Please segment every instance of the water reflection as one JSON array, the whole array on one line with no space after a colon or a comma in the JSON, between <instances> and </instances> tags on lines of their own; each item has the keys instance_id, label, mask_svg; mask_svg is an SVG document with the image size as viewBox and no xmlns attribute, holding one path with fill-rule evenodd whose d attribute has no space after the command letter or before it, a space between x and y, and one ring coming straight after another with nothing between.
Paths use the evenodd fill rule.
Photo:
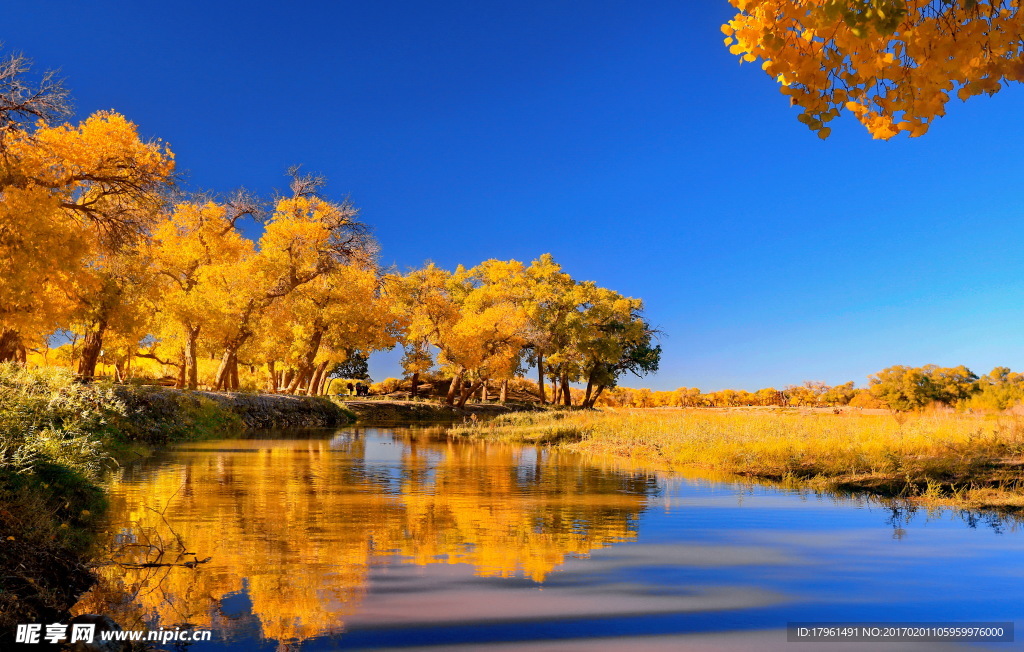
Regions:
<instances>
[{"instance_id":1,"label":"water reflection","mask_svg":"<svg viewBox=\"0 0 1024 652\"><path fill-rule=\"evenodd\" d=\"M569 558L637 537L637 520L658 485L650 475L588 466L570 454L499 445L452 444L423 429L395 433L355 430L285 439L253 439L198 443L180 448L158 463L131 469L111 481L110 563L101 569L104 582L81 600L75 612L115 612L126 628L146 626L213 628L221 637L258 627L262 638L287 642L340 633L364 600L371 569L398 558L413 565L470 564L478 577L520 578L540 583Z\"/></svg>"}]
</instances>

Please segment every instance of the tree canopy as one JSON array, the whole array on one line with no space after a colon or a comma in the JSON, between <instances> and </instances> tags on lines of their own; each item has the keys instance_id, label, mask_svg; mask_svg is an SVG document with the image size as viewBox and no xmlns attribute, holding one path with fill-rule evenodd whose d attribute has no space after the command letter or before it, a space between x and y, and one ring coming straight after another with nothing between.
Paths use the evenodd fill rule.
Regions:
<instances>
[{"instance_id":1,"label":"tree canopy","mask_svg":"<svg viewBox=\"0 0 1024 652\"><path fill-rule=\"evenodd\" d=\"M1024 16L1017 0L730 0L740 13L722 27L729 51L747 62L761 61L761 68L781 85L781 92L802 110L797 118L824 139L831 133L827 123L846 111L855 115L875 138L888 139L902 132L914 137L924 134L936 118L945 115L946 105L954 95L963 101L980 94L994 94L1010 82L1024 81Z\"/></svg>"}]
</instances>

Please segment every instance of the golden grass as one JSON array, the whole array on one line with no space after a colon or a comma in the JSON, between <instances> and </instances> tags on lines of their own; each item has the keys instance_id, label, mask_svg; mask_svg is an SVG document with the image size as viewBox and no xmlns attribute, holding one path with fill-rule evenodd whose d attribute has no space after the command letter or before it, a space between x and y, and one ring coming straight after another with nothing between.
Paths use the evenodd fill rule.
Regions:
<instances>
[{"instance_id":1,"label":"golden grass","mask_svg":"<svg viewBox=\"0 0 1024 652\"><path fill-rule=\"evenodd\" d=\"M870 491L877 494L966 507L995 507L1016 510L1024 507L1024 418L1013 415L979 415L948 413L905 415L846 413L838 414L792 410L739 409L729 410L699 409L596 411L521 413L502 416L492 421L456 429L453 434L530 443L555 443L567 449L599 456L608 456L655 469L680 470L686 467L699 467L773 480L797 481L823 488Z\"/></svg>"}]
</instances>

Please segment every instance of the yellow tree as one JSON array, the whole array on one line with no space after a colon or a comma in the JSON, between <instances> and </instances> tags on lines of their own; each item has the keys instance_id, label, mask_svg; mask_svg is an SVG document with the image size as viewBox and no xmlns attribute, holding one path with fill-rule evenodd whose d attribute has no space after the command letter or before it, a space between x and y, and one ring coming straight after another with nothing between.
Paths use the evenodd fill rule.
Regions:
<instances>
[{"instance_id":1,"label":"yellow tree","mask_svg":"<svg viewBox=\"0 0 1024 652\"><path fill-rule=\"evenodd\" d=\"M272 308L277 318L265 320L263 331L276 342L281 343L282 330L287 349L282 359L293 364L295 372L285 390L293 394L301 388L308 396L322 393L332 366L343 362L354 352L367 353L392 347L398 342L398 326L388 298L380 292L380 280L374 265L343 265L295 289ZM271 366L283 352L279 350L266 356Z\"/></svg>"},{"instance_id":2,"label":"yellow tree","mask_svg":"<svg viewBox=\"0 0 1024 652\"><path fill-rule=\"evenodd\" d=\"M145 234L162 188L173 170L173 155L162 143L145 143L139 137L136 126L117 113L97 112L77 125L50 123L66 109L66 95L50 78L33 87L22 79L29 66L23 57L11 57L0 63L0 280L0 361L18 358L24 337L38 339L66 323L75 306L62 291L87 271L86 261L102 252L116 252Z\"/></svg>"},{"instance_id":3,"label":"yellow tree","mask_svg":"<svg viewBox=\"0 0 1024 652\"><path fill-rule=\"evenodd\" d=\"M527 298L525 305L528 321L526 333L533 363L537 366L540 403L546 403L544 382L546 357L556 352L567 344L565 340L567 336L566 322L577 306L573 293L576 283L568 274L564 273L550 254L544 254L530 264L525 271Z\"/></svg>"},{"instance_id":4,"label":"yellow tree","mask_svg":"<svg viewBox=\"0 0 1024 652\"><path fill-rule=\"evenodd\" d=\"M729 0L740 12L722 28L729 51L750 63L760 59L762 69L781 84L781 92L802 110L798 119L824 139L831 133L827 123L845 111L853 113L875 138L887 139L903 132L915 137L924 134L936 118L945 114L945 106L953 94L962 100L984 93L992 95L1009 82L1024 81L1024 15L1017 0Z\"/></svg>"},{"instance_id":5,"label":"yellow tree","mask_svg":"<svg viewBox=\"0 0 1024 652\"><path fill-rule=\"evenodd\" d=\"M578 379L587 383L582 407L591 408L605 388L615 386L623 373L629 372L638 377L657 371L660 360L661 347L652 343L655 332L640 315L643 305L641 300L627 297L606 288L594 288L582 320L583 329L575 346L582 361Z\"/></svg>"},{"instance_id":6,"label":"yellow tree","mask_svg":"<svg viewBox=\"0 0 1024 652\"><path fill-rule=\"evenodd\" d=\"M134 352L134 345L147 335L151 320L152 311L146 309L143 303L154 300L150 295L154 287L154 278L150 261L142 257L136 248L119 252L106 252L89 261L73 283L63 289L74 307L71 317L71 330L84 336L79 360L78 373L82 378L93 378L101 354L111 338L123 349L118 358L118 372Z\"/></svg>"},{"instance_id":7,"label":"yellow tree","mask_svg":"<svg viewBox=\"0 0 1024 652\"><path fill-rule=\"evenodd\" d=\"M442 352L442 361L455 366L460 377L473 376L473 384L464 389L458 401L458 407L463 407L468 397L492 379L504 383L513 376L519 365L523 349L527 342L525 335L528 319L525 308L527 280L524 265L517 261L500 261L491 259L469 270L459 269L453 277L455 294L459 299L459 318L448 331Z\"/></svg>"},{"instance_id":8,"label":"yellow tree","mask_svg":"<svg viewBox=\"0 0 1024 652\"><path fill-rule=\"evenodd\" d=\"M469 270L460 266L453 274L432 264L403 276L394 276L389 279L390 292L395 298L396 306L405 313L406 339L425 353L427 346L436 348L438 363L453 375L446 398L449 405L464 406L467 399L489 379L505 380L514 373L525 341L526 320L521 287L524 276L523 265L515 260L506 262L491 260ZM464 384L469 378L473 381L468 387Z\"/></svg>"},{"instance_id":9,"label":"yellow tree","mask_svg":"<svg viewBox=\"0 0 1024 652\"><path fill-rule=\"evenodd\" d=\"M145 354L167 364L173 364L181 370L179 385L195 390L198 383L198 348L201 335L226 323L230 318L223 307L232 294L232 279L238 278L240 267L255 254L253 243L241 235L236 227L237 220L255 211L249 202L237 200L225 204L209 200L179 202L154 229L148 252L159 280L155 309L158 313L161 325L157 330L163 349L170 349L170 355L161 360L155 351Z\"/></svg>"},{"instance_id":10,"label":"yellow tree","mask_svg":"<svg viewBox=\"0 0 1024 652\"><path fill-rule=\"evenodd\" d=\"M387 295L404 353L401 363L405 375L411 381L411 398L417 397L420 375L434 367L434 348L431 342L437 327L454 319L455 310L444 291L445 284L450 275L445 271L438 268L431 262L424 269L411 271L407 275L389 274L383 280L383 292Z\"/></svg>"},{"instance_id":11,"label":"yellow tree","mask_svg":"<svg viewBox=\"0 0 1024 652\"><path fill-rule=\"evenodd\" d=\"M258 252L235 272L237 282L232 290L229 311L233 317L221 340L222 357L215 382L215 389L236 389L238 385L237 367L239 350L251 340L266 309L296 288L333 271L346 264L371 262L376 254L376 246L364 225L356 220L357 210L348 202L329 202L316 194L325 181L320 177L300 175L292 169L292 197L278 199L258 244Z\"/></svg>"},{"instance_id":12,"label":"yellow tree","mask_svg":"<svg viewBox=\"0 0 1024 652\"><path fill-rule=\"evenodd\" d=\"M430 348L442 349L447 334L459 318L460 308L456 298L451 295L452 277L451 273L438 267L433 263L428 263L424 268L410 271L407 275L393 274L387 276L385 286L393 307L404 328L404 338L408 357L411 348L413 360L407 370L415 374L430 368ZM462 381L461 376L452 379L447 398L449 404L453 403L455 394Z\"/></svg>"}]
</instances>

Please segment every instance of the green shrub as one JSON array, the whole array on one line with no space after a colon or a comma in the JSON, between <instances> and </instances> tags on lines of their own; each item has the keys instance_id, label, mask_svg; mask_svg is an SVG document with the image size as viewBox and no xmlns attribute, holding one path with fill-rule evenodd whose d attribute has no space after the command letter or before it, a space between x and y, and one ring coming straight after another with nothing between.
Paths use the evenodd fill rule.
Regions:
<instances>
[{"instance_id":1,"label":"green shrub","mask_svg":"<svg viewBox=\"0 0 1024 652\"><path fill-rule=\"evenodd\" d=\"M11 363L0 364L0 469L21 473L41 463L48 462L73 470L89 478L96 477L109 457L102 444L103 437L114 432L113 422L126 415L125 405L117 396L112 386L106 383L85 384L78 382L69 371L61 369L26 369Z\"/></svg>"}]
</instances>

